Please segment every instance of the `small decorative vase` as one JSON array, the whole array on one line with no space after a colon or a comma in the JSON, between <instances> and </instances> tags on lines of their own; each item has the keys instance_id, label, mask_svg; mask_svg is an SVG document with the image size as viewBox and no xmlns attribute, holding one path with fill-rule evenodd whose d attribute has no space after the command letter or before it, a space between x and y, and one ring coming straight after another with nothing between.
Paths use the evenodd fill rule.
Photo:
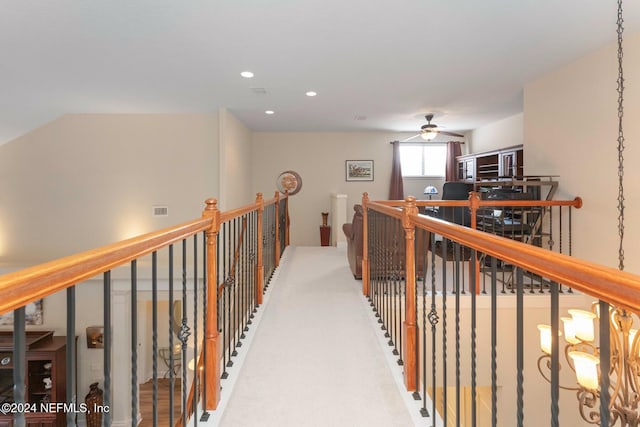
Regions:
<instances>
[{"instance_id":1,"label":"small decorative vase","mask_svg":"<svg viewBox=\"0 0 640 427\"><path fill-rule=\"evenodd\" d=\"M327 212L323 212L321 213L322 217L322 225L326 227L328 224L328 217L329 213Z\"/></svg>"},{"instance_id":2,"label":"small decorative vase","mask_svg":"<svg viewBox=\"0 0 640 427\"><path fill-rule=\"evenodd\" d=\"M87 406L86 419L87 423L87 427L101 427L102 421L102 415L103 411L99 409L97 411L96 408L103 406L103 391L98 386L98 382L90 384L90 389L89 393L85 396L85 403Z\"/></svg>"}]
</instances>

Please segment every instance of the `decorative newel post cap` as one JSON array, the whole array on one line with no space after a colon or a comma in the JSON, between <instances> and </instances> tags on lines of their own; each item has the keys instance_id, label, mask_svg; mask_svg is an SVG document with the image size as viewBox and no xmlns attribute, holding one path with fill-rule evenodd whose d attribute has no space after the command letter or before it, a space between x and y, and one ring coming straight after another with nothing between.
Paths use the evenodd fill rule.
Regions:
<instances>
[{"instance_id":1,"label":"decorative newel post cap","mask_svg":"<svg viewBox=\"0 0 640 427\"><path fill-rule=\"evenodd\" d=\"M410 204L414 205L416 201L416 198L413 196L407 196L404 201Z\"/></svg>"},{"instance_id":2,"label":"decorative newel post cap","mask_svg":"<svg viewBox=\"0 0 640 427\"><path fill-rule=\"evenodd\" d=\"M209 198L205 200L205 204L206 206L205 210L216 210L217 208L217 199L213 198Z\"/></svg>"}]
</instances>

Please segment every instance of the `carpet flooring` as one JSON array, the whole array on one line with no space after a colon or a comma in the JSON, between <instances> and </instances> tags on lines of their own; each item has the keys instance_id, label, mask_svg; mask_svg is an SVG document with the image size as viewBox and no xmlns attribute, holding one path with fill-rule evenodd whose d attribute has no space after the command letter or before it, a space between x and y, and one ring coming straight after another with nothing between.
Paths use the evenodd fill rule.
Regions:
<instances>
[{"instance_id":1,"label":"carpet flooring","mask_svg":"<svg viewBox=\"0 0 640 427\"><path fill-rule=\"evenodd\" d=\"M221 427L349 426L386 427L415 425L386 360L371 320L371 314L361 295L361 282L354 280L347 264L345 250L332 247L289 247L274 282L258 328L218 422Z\"/></svg>"}]
</instances>

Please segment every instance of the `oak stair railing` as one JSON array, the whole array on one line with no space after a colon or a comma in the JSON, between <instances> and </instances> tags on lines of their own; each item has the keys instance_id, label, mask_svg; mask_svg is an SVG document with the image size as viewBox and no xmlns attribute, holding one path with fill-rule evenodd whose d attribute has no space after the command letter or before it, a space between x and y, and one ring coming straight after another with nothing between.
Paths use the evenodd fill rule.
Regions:
<instances>
[{"instance_id":1,"label":"oak stair railing","mask_svg":"<svg viewBox=\"0 0 640 427\"><path fill-rule=\"evenodd\" d=\"M156 426L159 419L168 420L171 425L197 424L199 419L207 419L209 411L216 410L220 397L221 383L228 375L226 368L231 366L270 280L289 241L288 197L277 192L272 199L265 201L260 193L253 204L221 213L215 199L208 199L200 218L175 226L4 275L0 277L0 314L13 313L13 350L10 359L14 385L12 394L4 396L0 424L5 421L15 426L34 425L43 421L45 407L30 401L28 369L25 361L26 329L25 306L63 291L66 291L66 396L55 396L65 404L56 407L55 424L77 425L78 417L90 414L77 398L85 393L76 389L78 366L89 363L84 359L86 353L77 348L84 342L79 330L84 328L76 324L76 288L82 290L91 281L102 283L103 313L96 321L103 323L102 397L102 425L111 426L115 417L134 426L138 424L141 411L138 388L139 366L143 366L138 353L138 302L145 301L141 293L151 293L153 393L150 421ZM168 299L168 351L162 354L158 337L159 297ZM160 358L167 364L170 403L168 413L158 413ZM126 305L113 301L115 287L130 298L126 312L116 311ZM187 371L191 356L194 374ZM128 324L130 330L115 330ZM120 359L125 353L130 353L130 359ZM179 382L181 393L173 389ZM120 374L130 372L123 381ZM123 335L130 335L123 345ZM192 417L197 410L202 417ZM182 394L181 400L173 394Z\"/></svg>"},{"instance_id":2,"label":"oak stair railing","mask_svg":"<svg viewBox=\"0 0 640 427\"><path fill-rule=\"evenodd\" d=\"M640 314L640 276L572 257L570 232L565 229L563 236L548 232L535 246L532 239L510 238L475 229L478 212L485 208L516 209L537 204L570 211L563 214L556 213L548 230L558 230L560 221L571 223L571 210L582 206L581 199L561 201L483 201L473 192L468 201L449 201L417 202L412 196L403 201L370 201L366 192L362 202L364 216L363 293L370 301L383 333L389 338L389 348L397 357L407 390L420 405L420 412L428 425L462 426L531 425L587 425L579 414L584 410L597 415L599 426L609 426L609 384L607 375L601 375L601 388L592 395L600 398L587 401L574 393L561 394L560 389L576 381L567 367L560 373L562 348L554 339L547 367L551 372L541 375L539 339L536 323L550 323L552 338L560 333L560 306L590 303L593 298L602 304ZM473 224L469 228L419 213L419 205L456 207L470 212ZM508 269L510 276L509 287L500 289L500 277ZM610 354L609 339L600 339L600 354ZM602 366L609 366L609 361L602 358ZM607 329L600 336L608 337Z\"/></svg>"}]
</instances>

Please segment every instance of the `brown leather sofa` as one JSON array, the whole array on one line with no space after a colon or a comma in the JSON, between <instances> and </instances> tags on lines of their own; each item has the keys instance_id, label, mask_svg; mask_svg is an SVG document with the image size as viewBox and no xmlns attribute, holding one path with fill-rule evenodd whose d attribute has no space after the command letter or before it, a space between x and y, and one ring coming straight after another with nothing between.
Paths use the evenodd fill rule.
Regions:
<instances>
[{"instance_id":1,"label":"brown leather sofa","mask_svg":"<svg viewBox=\"0 0 640 427\"><path fill-rule=\"evenodd\" d=\"M363 238L363 210L361 205L357 204L354 207L354 213L352 222L343 224L343 231L347 240L347 255L350 268L355 278L359 280L362 279ZM421 277L424 270L424 256L426 245L428 238L424 233L417 233L416 244L418 251L416 267L417 275ZM399 263L404 264L404 245L401 245L400 258Z\"/></svg>"},{"instance_id":2,"label":"brown leather sofa","mask_svg":"<svg viewBox=\"0 0 640 427\"><path fill-rule=\"evenodd\" d=\"M354 213L352 222L343 224L343 231L347 240L347 255L350 268L355 278L360 280L362 277L362 267L363 245L363 221L362 206L357 203L354 207Z\"/></svg>"}]
</instances>

